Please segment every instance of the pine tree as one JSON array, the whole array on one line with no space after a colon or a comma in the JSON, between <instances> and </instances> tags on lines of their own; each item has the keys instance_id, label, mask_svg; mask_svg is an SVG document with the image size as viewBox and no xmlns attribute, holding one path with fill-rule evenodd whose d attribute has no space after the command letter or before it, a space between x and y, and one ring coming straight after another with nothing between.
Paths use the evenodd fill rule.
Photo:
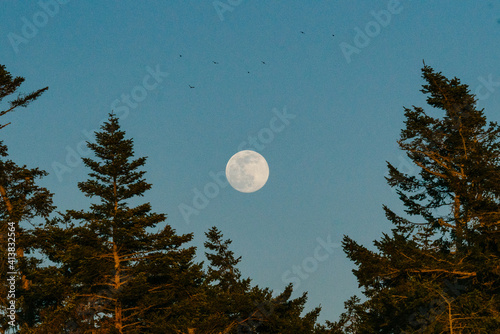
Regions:
<instances>
[{"instance_id":1,"label":"pine tree","mask_svg":"<svg viewBox=\"0 0 500 334\"><path fill-rule=\"evenodd\" d=\"M232 242L230 239L224 240L223 235L216 227L212 227L206 234L207 240L204 245L209 252L205 253L209 262L205 282L205 302L201 308L203 314L197 327L197 333L320 333L321 327L315 324L320 311L319 307L302 316L307 297L306 293L295 299L290 299L293 290L291 285L287 286L283 292L274 298L270 289L251 285L251 278L243 279L237 266L242 257L236 258L230 247Z\"/></svg>"},{"instance_id":2,"label":"pine tree","mask_svg":"<svg viewBox=\"0 0 500 334\"><path fill-rule=\"evenodd\" d=\"M356 334L360 332L359 328L360 318L360 314L365 311L360 301L359 297L354 296L344 303L345 312L341 314L340 318L337 322L333 322L327 321L327 325L328 329L327 333L332 334Z\"/></svg>"},{"instance_id":3,"label":"pine tree","mask_svg":"<svg viewBox=\"0 0 500 334\"><path fill-rule=\"evenodd\" d=\"M39 300L40 294L40 286L38 281L41 261L33 256L25 256L37 250L37 245L31 234L30 224L34 224L37 217L47 217L54 208L52 204L52 194L45 188L37 185L38 180L47 175L45 171L25 166L20 166L8 158L7 146L0 140L0 226L1 238L0 253L2 260L0 279L4 282L1 286L0 298L2 313L7 309L6 273L15 271L19 273L20 279L17 284L16 295L17 312L15 324L19 326L30 326L34 324L39 316L40 308ZM13 77L6 69L4 65L0 65L0 102L15 94L25 79L21 77ZM49 88L46 87L28 94L19 94L7 102L7 108L0 111L0 117L19 108L26 107ZM16 260L7 262L9 257L8 242L14 244ZM7 323L10 319L2 315L0 322L3 329L9 327ZM15 234L15 243L12 238L7 238L9 228L13 229ZM0 124L0 129L11 123ZM12 270L11 265L17 267Z\"/></svg>"},{"instance_id":4,"label":"pine tree","mask_svg":"<svg viewBox=\"0 0 500 334\"><path fill-rule=\"evenodd\" d=\"M419 107L405 108L406 128L402 130L399 145L418 168L418 175L409 175L399 171L389 163L388 185L395 187L405 207L406 218L383 206L387 217L394 225L391 235L386 234L374 243L379 252L370 251L346 236L343 242L344 249L348 256L358 267L354 272L367 298L366 302L353 305L358 311L358 333L493 333L500 327L499 268L498 228L500 215L499 207L500 155L499 126L495 123L487 123L483 110L476 109L476 101L466 85L456 78L450 80L427 65L421 70L425 81L422 89L435 116Z\"/></svg>"},{"instance_id":5,"label":"pine tree","mask_svg":"<svg viewBox=\"0 0 500 334\"><path fill-rule=\"evenodd\" d=\"M83 158L84 164L91 169L89 180L78 184L79 189L88 197L99 199L98 203L93 203L88 211L69 210L60 220L51 222L51 242L58 248L50 254L52 259L60 263L70 288L66 297L52 313L59 316L58 322L67 332L76 327L81 331L100 333L174 333L185 324L184 318L189 317L190 302L195 290L201 279L201 268L193 262L195 248L183 248L184 244L191 240L193 234L177 235L169 224L157 232L149 232L165 220L166 215L151 212L151 205L147 203L131 206L131 200L142 195L152 186L144 180L145 172L138 169L145 165L146 158L133 159L133 140L125 138L125 132L121 131L116 115L110 114L109 119L96 134L96 143L88 143L88 147L94 152L98 160ZM65 315L72 319L63 324L60 320ZM69 224L67 228L60 223Z\"/></svg>"},{"instance_id":6,"label":"pine tree","mask_svg":"<svg viewBox=\"0 0 500 334\"><path fill-rule=\"evenodd\" d=\"M19 76L13 78L11 74L7 71L5 65L0 65L0 103L5 98L15 93L21 85L25 80L25 78ZM17 108L22 107L20 108L26 107L40 96L49 88L47 87L43 88L27 94L18 93L18 96L12 100L8 102L8 107L4 110L0 110L0 116L3 116L8 113L13 111ZM10 122L5 124L0 124L0 130L11 123Z\"/></svg>"}]
</instances>

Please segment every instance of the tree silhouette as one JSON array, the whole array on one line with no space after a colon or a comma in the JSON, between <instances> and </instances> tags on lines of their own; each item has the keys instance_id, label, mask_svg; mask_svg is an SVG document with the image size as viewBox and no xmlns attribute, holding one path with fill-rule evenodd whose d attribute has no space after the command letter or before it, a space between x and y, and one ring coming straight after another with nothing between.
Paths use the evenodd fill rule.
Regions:
<instances>
[{"instance_id":1,"label":"tree silhouette","mask_svg":"<svg viewBox=\"0 0 500 334\"><path fill-rule=\"evenodd\" d=\"M323 328L316 325L316 320L319 315L320 307L316 308L302 316L307 297L305 292L300 298L291 299L292 285L287 286L282 293L274 297L271 290L251 285L251 278L242 279L241 274L237 266L242 257L236 258L230 247L232 242L230 239L224 240L222 232L214 226L206 234L207 240L204 245L207 250L206 254L209 264L204 282L205 292L205 302L201 304L202 320L197 327L197 333L322 333Z\"/></svg>"},{"instance_id":2,"label":"tree silhouette","mask_svg":"<svg viewBox=\"0 0 500 334\"><path fill-rule=\"evenodd\" d=\"M99 199L98 203L93 203L88 211L69 210L63 217L50 222L48 239L58 250L50 252L51 259L61 263L65 273L65 278L70 287L66 298L53 313L72 317L62 325L66 330L70 327L102 333L160 333L173 332L186 324L178 318L189 317L190 299L201 278L200 266L193 264L194 248L181 248L192 238L191 234L177 235L169 224L157 232L149 232L165 219L166 215L151 212L151 205L147 203L131 206L132 199L143 195L152 186L144 180L145 172L138 169L145 164L146 158L133 159L133 140L125 138L125 132L120 130L117 117L111 113L108 120L101 128L102 132L96 132L96 143L88 143L88 147L94 152L97 159L83 158L84 164L91 169L88 180L77 185L87 197ZM67 228L60 223L68 224Z\"/></svg>"},{"instance_id":3,"label":"tree silhouette","mask_svg":"<svg viewBox=\"0 0 500 334\"><path fill-rule=\"evenodd\" d=\"M458 78L449 79L427 66L423 66L422 75L426 82L421 91L427 95L427 103L434 109L428 113L421 107L405 108L406 126L402 131L399 146L419 169L418 175L408 175L399 171L389 163L388 184L395 188L405 207L405 216L399 215L384 206L387 218L394 224L391 235L386 234L374 243L378 252L371 251L346 236L343 241L344 250L358 268L353 271L368 301L351 305L351 309L357 309L357 333L439 333L443 332L468 333L494 333L499 327L499 251L498 247L500 158L499 126L495 123L487 123L483 110L476 109L476 99Z\"/></svg>"},{"instance_id":4,"label":"tree silhouette","mask_svg":"<svg viewBox=\"0 0 500 334\"><path fill-rule=\"evenodd\" d=\"M45 188L38 185L38 180L47 175L45 171L35 168L29 168L25 165L21 166L8 158L7 147L4 141L0 141L0 230L1 234L0 253L2 259L0 279L4 282L0 288L0 299L2 311L0 322L3 329L7 328L9 319L5 315L7 304L7 288L5 284L7 277L7 272L18 272L20 280L16 285L16 304L17 310L15 322L17 326L32 326L37 320L40 312L39 285L37 279L43 277L42 270L38 265L42 262L35 257L26 255L36 250L37 245L31 234L30 224L35 224L37 219L47 217L54 208L52 204L52 194ZM12 97L18 90L25 79L21 77L13 77L6 69L4 65L0 65L0 102L11 97L6 109L0 111L0 117L20 107L26 107L40 96L48 87L43 88L28 94L18 93L17 97ZM15 260L9 260L9 254L15 253ZM0 129L11 123L0 124ZM9 232L14 233L14 238L10 237Z\"/></svg>"}]
</instances>

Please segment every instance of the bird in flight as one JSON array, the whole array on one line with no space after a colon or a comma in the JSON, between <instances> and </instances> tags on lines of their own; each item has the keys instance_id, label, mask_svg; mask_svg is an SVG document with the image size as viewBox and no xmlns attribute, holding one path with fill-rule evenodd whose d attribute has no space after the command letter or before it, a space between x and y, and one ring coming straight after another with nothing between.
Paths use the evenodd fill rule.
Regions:
<instances>
[{"instance_id":1,"label":"bird in flight","mask_svg":"<svg viewBox=\"0 0 500 334\"><path fill-rule=\"evenodd\" d=\"M304 31L300 31L300 33L305 34Z\"/></svg>"},{"instance_id":2,"label":"bird in flight","mask_svg":"<svg viewBox=\"0 0 500 334\"><path fill-rule=\"evenodd\" d=\"M212 62L215 64L220 64L218 62L214 61Z\"/></svg>"},{"instance_id":3,"label":"bird in flight","mask_svg":"<svg viewBox=\"0 0 500 334\"><path fill-rule=\"evenodd\" d=\"M262 64L266 64L263 60L262 62L261 60Z\"/></svg>"},{"instance_id":4,"label":"bird in flight","mask_svg":"<svg viewBox=\"0 0 500 334\"><path fill-rule=\"evenodd\" d=\"M189 85L189 88L196 88L193 86Z\"/></svg>"}]
</instances>

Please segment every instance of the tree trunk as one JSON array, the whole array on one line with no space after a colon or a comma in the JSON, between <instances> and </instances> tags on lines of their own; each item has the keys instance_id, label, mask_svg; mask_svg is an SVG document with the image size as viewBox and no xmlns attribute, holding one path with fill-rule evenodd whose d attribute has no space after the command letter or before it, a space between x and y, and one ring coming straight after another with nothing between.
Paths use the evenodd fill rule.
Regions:
<instances>
[{"instance_id":1,"label":"tree trunk","mask_svg":"<svg viewBox=\"0 0 500 334\"><path fill-rule=\"evenodd\" d=\"M121 285L121 270L120 263L121 265L120 258L118 253L118 249L114 235L114 231L115 227L113 227L113 254L115 270L114 281L114 287L116 292L118 292ZM118 333L123 334L123 322L122 307L120 302L117 297L115 300L115 328L120 332ZM118 203L116 199L117 197L117 189L116 176L113 181L115 199L114 208L114 214L116 218L118 207Z\"/></svg>"},{"instance_id":2,"label":"tree trunk","mask_svg":"<svg viewBox=\"0 0 500 334\"><path fill-rule=\"evenodd\" d=\"M5 203L9 214L12 214L13 210L13 207L7 195L5 188L1 185L0 186L0 194L2 198L2 199ZM25 275L21 273L21 287L25 290L29 290L30 285L30 281L26 279ZM16 245L16 254L18 259L22 259L24 256L24 250ZM17 241L20 237L19 230L19 222L15 221L16 229L16 233L15 231L16 239L16 243L17 245Z\"/></svg>"}]
</instances>

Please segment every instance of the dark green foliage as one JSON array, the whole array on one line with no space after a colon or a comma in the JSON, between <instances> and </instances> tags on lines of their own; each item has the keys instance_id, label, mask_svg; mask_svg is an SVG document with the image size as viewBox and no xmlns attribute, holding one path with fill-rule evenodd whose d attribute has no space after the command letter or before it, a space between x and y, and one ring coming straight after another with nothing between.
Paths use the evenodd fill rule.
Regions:
<instances>
[{"instance_id":1,"label":"dark green foliage","mask_svg":"<svg viewBox=\"0 0 500 334\"><path fill-rule=\"evenodd\" d=\"M204 282L205 296L200 309L201 314L200 321L196 327L196 333L320 333L322 328L315 324L321 308L317 308L302 316L307 298L305 292L300 298L290 299L293 290L291 285L287 286L283 292L274 298L270 289L251 286L250 278L242 279L240 271L236 267L241 258L235 258L234 254L229 248L231 240L224 240L222 234L216 227L212 227L206 234L208 240L204 243L207 250L206 254L209 264L206 277Z\"/></svg>"},{"instance_id":2,"label":"dark green foliage","mask_svg":"<svg viewBox=\"0 0 500 334\"><path fill-rule=\"evenodd\" d=\"M46 188L38 186L38 180L47 175L45 171L25 166L20 166L8 158L7 147L4 142L0 141L0 254L2 260L0 278L2 282L0 289L0 304L3 312L7 304L6 275L8 271L7 262L8 258L7 243L14 241L7 238L7 223L14 223L15 235L16 270L19 274L16 287L16 304L18 308L16 324L22 326L31 326L39 319L41 310L46 302L40 280L43 275L40 266L41 261L30 255L37 251L38 245L31 233L33 224L37 224L36 219L47 217L54 208L52 204L52 195ZM14 77L0 64L0 102L15 93L24 81L22 77ZM8 107L0 112L0 116L3 116L19 107L25 107L40 96L48 88L46 87L28 94L19 94L7 103ZM2 328L6 328L8 319L2 315L0 321ZM9 124L0 125L0 129Z\"/></svg>"},{"instance_id":3,"label":"dark green foliage","mask_svg":"<svg viewBox=\"0 0 500 334\"><path fill-rule=\"evenodd\" d=\"M344 303L345 313L341 314L340 318L337 322L333 322L327 321L327 325L329 329L327 333L334 334L354 334L358 333L360 327L360 323L359 314L365 311L363 306L360 302L360 299L356 296L354 296Z\"/></svg>"},{"instance_id":4,"label":"dark green foliage","mask_svg":"<svg viewBox=\"0 0 500 334\"><path fill-rule=\"evenodd\" d=\"M138 169L145 164L146 158L133 159L133 142L120 129L117 118L113 114L96 135L96 143L88 143L98 160L86 158L83 163L91 169L89 180L78 184L79 189L88 197L99 199L86 211L69 210L62 218L49 224L51 242L55 247L54 251L47 245L46 252L52 260L61 264L63 279L70 288L66 297L53 312L60 313L68 312L70 319L63 326L73 325L82 330L86 328L108 333L160 333L173 332L180 326L178 317L189 317L189 302L201 280L200 266L193 264L194 248L181 248L185 243L191 241L192 235L179 235L168 225L157 232L148 232L166 219L165 215L151 212L150 204L146 203L131 207L128 201L145 193L151 186L143 177L145 172ZM75 306L70 309L67 305L71 303Z\"/></svg>"},{"instance_id":5,"label":"dark green foliage","mask_svg":"<svg viewBox=\"0 0 500 334\"><path fill-rule=\"evenodd\" d=\"M399 144L419 170L418 175L406 175L388 163L389 172L388 183L395 188L406 209L407 218L400 216L384 206L387 218L395 225L391 235L385 235L374 243L379 252L373 252L345 236L342 244L348 256L358 267L354 272L368 300L363 303L350 303L349 311L336 326L341 329L341 322L355 312L357 333L494 333L500 326L500 310L499 289L500 277L498 244L500 164L500 127L495 123L487 123L483 111L475 109L476 99L457 78L449 79L425 65L422 72L425 82L422 92L428 95L427 102L433 109L434 116L418 107L405 108L406 128L402 130Z\"/></svg>"}]
</instances>

